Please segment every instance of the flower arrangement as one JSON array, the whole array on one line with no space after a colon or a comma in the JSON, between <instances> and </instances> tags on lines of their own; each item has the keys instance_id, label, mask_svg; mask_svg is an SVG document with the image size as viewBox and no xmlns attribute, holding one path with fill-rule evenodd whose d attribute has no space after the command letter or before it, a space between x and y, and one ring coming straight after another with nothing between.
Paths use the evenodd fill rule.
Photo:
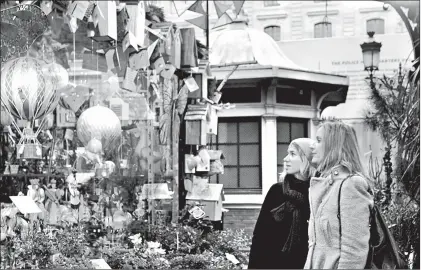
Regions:
<instances>
[{"instance_id":1,"label":"flower arrangement","mask_svg":"<svg viewBox=\"0 0 421 270\"><path fill-rule=\"evenodd\" d=\"M15 268L20 269L24 268L67 269L93 269L89 259L103 258L112 269L207 269L211 268L234 269L242 269L247 266L248 255L242 250L249 245L250 239L243 231L234 231L230 230L218 231L212 230L206 233L201 229L179 224L179 226L149 225L143 222L141 226L136 225L137 233L133 234L129 229L130 225L123 233L127 236L122 240L106 246L106 236L100 237L93 246L85 236L85 230L78 227L60 229L53 232L40 232L30 235L30 239L22 240L18 234L15 238L6 240L6 245L1 245L1 268Z\"/></svg>"}]
</instances>

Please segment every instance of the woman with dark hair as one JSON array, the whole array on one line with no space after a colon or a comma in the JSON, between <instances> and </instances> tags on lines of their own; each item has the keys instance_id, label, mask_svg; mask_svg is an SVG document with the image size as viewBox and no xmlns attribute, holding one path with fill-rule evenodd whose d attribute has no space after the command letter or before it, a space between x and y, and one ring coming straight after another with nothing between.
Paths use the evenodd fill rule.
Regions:
<instances>
[{"instance_id":1,"label":"woman with dark hair","mask_svg":"<svg viewBox=\"0 0 421 270\"><path fill-rule=\"evenodd\" d=\"M308 246L308 220L310 212L308 197L309 180L314 171L310 163L312 158L311 147L313 140L306 138L299 138L291 142L288 149L288 155L284 158L285 170L286 175L283 177L282 181L273 185L267 193L254 229L248 267L250 269L302 269L304 265L307 254Z\"/></svg>"}]
</instances>

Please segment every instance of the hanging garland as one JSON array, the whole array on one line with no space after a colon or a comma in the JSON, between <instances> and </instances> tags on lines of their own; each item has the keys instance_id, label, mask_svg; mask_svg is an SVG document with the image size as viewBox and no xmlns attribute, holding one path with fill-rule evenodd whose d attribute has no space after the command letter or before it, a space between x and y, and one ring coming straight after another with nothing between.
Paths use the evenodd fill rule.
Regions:
<instances>
[{"instance_id":1,"label":"hanging garland","mask_svg":"<svg viewBox=\"0 0 421 270\"><path fill-rule=\"evenodd\" d=\"M39 7L32 5L18 5L5 9L1 11L1 35L0 42L1 62L2 64L13 58L14 58L26 53L34 41L48 29L49 24L46 16Z\"/></svg>"}]
</instances>

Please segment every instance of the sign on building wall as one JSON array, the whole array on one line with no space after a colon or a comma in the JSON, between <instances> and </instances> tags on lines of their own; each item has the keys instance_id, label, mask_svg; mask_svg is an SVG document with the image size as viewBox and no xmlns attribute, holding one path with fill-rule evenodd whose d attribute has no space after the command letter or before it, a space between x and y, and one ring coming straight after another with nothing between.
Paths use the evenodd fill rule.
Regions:
<instances>
[{"instance_id":1,"label":"sign on building wall","mask_svg":"<svg viewBox=\"0 0 421 270\"><path fill-rule=\"evenodd\" d=\"M345 37L279 42L280 47L289 58L297 64L305 68L349 76L350 82L346 102L335 107L326 108L326 112L330 109L329 115L342 119L353 126L356 130L359 139L360 149L363 154L367 165L369 156L382 160L384 146L382 141L377 133L373 132L365 125L363 121L366 109L368 108L370 91L368 83L368 73L364 69L360 44L366 41L367 37L357 36L353 37ZM375 40L382 43L379 68L375 75L376 77L391 76L397 73L400 62L405 69L410 69L413 57L412 46L409 34L404 34L392 34L375 36Z\"/></svg>"},{"instance_id":2,"label":"sign on building wall","mask_svg":"<svg viewBox=\"0 0 421 270\"><path fill-rule=\"evenodd\" d=\"M365 100L370 94L366 78L368 74L364 69L360 44L366 41L367 37L357 36L351 37L329 38L305 40L278 42L279 46L290 59L297 64L305 68L349 76L350 80L350 84L347 97L347 103L352 100ZM409 35L405 34L391 34L375 36L375 40L382 43L380 56L381 60L379 70L375 74L381 77L384 75L391 76L396 73L400 62L407 68L411 66L411 61L413 58L411 41Z\"/></svg>"}]
</instances>

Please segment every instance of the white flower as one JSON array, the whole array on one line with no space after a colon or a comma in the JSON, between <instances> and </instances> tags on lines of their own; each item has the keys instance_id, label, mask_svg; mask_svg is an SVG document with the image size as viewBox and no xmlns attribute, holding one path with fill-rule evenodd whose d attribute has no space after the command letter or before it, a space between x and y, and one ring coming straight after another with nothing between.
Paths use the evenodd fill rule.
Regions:
<instances>
[{"instance_id":1,"label":"white flower","mask_svg":"<svg viewBox=\"0 0 421 270\"><path fill-rule=\"evenodd\" d=\"M166 253L167 252L163 249L161 248L157 248L153 250L156 251L154 252L161 255L165 255Z\"/></svg>"},{"instance_id":2,"label":"white flower","mask_svg":"<svg viewBox=\"0 0 421 270\"><path fill-rule=\"evenodd\" d=\"M227 259L236 265L236 264L240 263L239 262L234 255L227 253L225 253Z\"/></svg>"},{"instance_id":3,"label":"white flower","mask_svg":"<svg viewBox=\"0 0 421 270\"><path fill-rule=\"evenodd\" d=\"M138 245L142 244L142 238L140 234L135 234L137 235L130 236L129 238L132 242L134 245Z\"/></svg>"},{"instance_id":4,"label":"white flower","mask_svg":"<svg viewBox=\"0 0 421 270\"><path fill-rule=\"evenodd\" d=\"M158 242L147 242L148 248L151 249L156 249L160 247L162 245Z\"/></svg>"}]
</instances>

